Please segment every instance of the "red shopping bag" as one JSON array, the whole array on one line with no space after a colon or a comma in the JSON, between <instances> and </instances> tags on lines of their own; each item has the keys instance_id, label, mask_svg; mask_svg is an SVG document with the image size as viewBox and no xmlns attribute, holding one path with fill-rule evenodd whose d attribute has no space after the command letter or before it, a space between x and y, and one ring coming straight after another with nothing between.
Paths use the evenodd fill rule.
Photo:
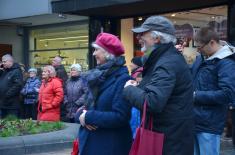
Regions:
<instances>
[{"instance_id":1,"label":"red shopping bag","mask_svg":"<svg viewBox=\"0 0 235 155\"><path fill-rule=\"evenodd\" d=\"M147 104L145 100L143 111L143 114L141 123L140 127L137 128L136 134L136 138L135 138L130 151L129 154L130 155L162 155L163 146L164 138L164 134L153 131L152 130L152 125L153 123L152 116L150 120L147 128L145 128L146 118L146 110Z\"/></svg>"},{"instance_id":2,"label":"red shopping bag","mask_svg":"<svg viewBox=\"0 0 235 155\"><path fill-rule=\"evenodd\" d=\"M77 137L73 142L73 149L71 153L71 155L78 155L79 151L79 141Z\"/></svg>"}]
</instances>

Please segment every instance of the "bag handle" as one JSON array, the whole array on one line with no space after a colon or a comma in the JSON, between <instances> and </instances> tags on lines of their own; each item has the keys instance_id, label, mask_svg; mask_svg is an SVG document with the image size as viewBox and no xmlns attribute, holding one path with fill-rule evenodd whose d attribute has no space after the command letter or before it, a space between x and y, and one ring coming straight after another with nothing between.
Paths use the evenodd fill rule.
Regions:
<instances>
[{"instance_id":1,"label":"bag handle","mask_svg":"<svg viewBox=\"0 0 235 155\"><path fill-rule=\"evenodd\" d=\"M144 105L142 118L140 127L141 126L144 127L146 122L146 118L147 108L147 101L145 99ZM148 126L148 129L152 130L153 128L153 119L151 115Z\"/></svg>"}]
</instances>

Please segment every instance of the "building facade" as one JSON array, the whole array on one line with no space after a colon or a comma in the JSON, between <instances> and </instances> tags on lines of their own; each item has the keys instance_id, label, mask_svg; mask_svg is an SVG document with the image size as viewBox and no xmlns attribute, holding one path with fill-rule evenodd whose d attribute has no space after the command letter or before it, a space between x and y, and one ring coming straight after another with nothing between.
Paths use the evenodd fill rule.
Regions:
<instances>
[{"instance_id":1,"label":"building facade","mask_svg":"<svg viewBox=\"0 0 235 155\"><path fill-rule=\"evenodd\" d=\"M11 45L13 55L17 56L18 60L29 66L40 67L50 63L52 57L58 55L64 58L63 63L68 69L71 64L76 63L80 63L85 71L86 70L95 66L95 61L92 55L93 50L90 45L95 39L98 33L103 32L109 32L119 36L124 45L126 50L126 54L127 66L133 56L137 55L141 55L140 48L135 36L131 31L131 28L138 26L148 17L152 15L163 15L170 19L174 24L176 28L176 34L178 41L183 41L187 43L183 53L188 63L192 63L196 55L196 46L192 35L201 27L206 26L210 26L216 29L219 33L222 39L226 40L235 45L235 0L171 0L166 1L152 0L87 0L42 0L49 6L46 10L44 5L44 12L26 14L15 13L9 17L0 16L0 33L5 34L0 40L0 45L8 43L12 41L18 43ZM16 2L8 4L9 6L20 5L18 0L11 0ZM21 3L29 3L30 0L22 0ZM9 30L9 24L16 26ZM27 12L26 9L22 8L20 12ZM8 34L13 34L10 40ZM8 26L3 27L4 24ZM3 5L0 6L4 9Z\"/></svg>"}]
</instances>

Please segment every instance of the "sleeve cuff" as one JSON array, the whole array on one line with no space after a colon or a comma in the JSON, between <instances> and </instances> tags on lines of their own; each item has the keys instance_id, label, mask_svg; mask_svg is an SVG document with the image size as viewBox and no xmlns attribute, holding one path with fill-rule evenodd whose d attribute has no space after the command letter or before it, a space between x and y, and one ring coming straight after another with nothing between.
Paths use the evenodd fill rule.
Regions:
<instances>
[{"instance_id":1,"label":"sleeve cuff","mask_svg":"<svg viewBox=\"0 0 235 155\"><path fill-rule=\"evenodd\" d=\"M91 111L87 111L85 115L85 123L87 124L91 124Z\"/></svg>"}]
</instances>

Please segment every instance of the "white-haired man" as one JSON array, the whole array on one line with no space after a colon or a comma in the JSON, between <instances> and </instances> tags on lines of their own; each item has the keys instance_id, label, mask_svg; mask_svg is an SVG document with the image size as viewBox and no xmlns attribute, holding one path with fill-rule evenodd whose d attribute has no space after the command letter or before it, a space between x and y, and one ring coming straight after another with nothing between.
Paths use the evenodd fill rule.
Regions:
<instances>
[{"instance_id":1,"label":"white-haired man","mask_svg":"<svg viewBox=\"0 0 235 155\"><path fill-rule=\"evenodd\" d=\"M59 56L55 56L52 61L52 65L55 69L56 73L56 77L57 77L62 80L63 88L65 91L65 86L67 79L68 81L68 76L66 71L63 65L62 64L62 58ZM60 109L61 107L61 121L69 122L69 120L67 120L66 115L67 114L66 109L64 104L62 102Z\"/></svg>"},{"instance_id":2,"label":"white-haired man","mask_svg":"<svg viewBox=\"0 0 235 155\"><path fill-rule=\"evenodd\" d=\"M130 80L126 83L123 94L127 101L128 100L130 105L138 108L142 110L145 100L147 104L147 117L148 119L151 115L153 119L153 131L164 133L165 135L163 147L163 155L174 155L178 154L183 155L193 155L193 91L191 74L187 64L182 55L177 50L174 45L176 41L175 34L175 29L172 23L164 17L160 16L153 16L146 19L146 21L138 28L131 29L133 32L137 33L137 36L144 52L148 52L149 55L144 65L142 81L138 84L136 81Z\"/></svg>"},{"instance_id":3,"label":"white-haired man","mask_svg":"<svg viewBox=\"0 0 235 155\"><path fill-rule=\"evenodd\" d=\"M17 118L19 115L19 105L20 107L19 99L20 91L22 87L23 83L23 76L20 67L17 63L15 63L13 58L11 55L7 54L3 56L2 57L2 63L0 71L0 108L1 114L0 118L3 118L7 116L8 115L15 115Z\"/></svg>"},{"instance_id":4,"label":"white-haired man","mask_svg":"<svg viewBox=\"0 0 235 155\"><path fill-rule=\"evenodd\" d=\"M62 64L62 58L58 56L56 56L52 61L52 66L55 68L56 72L56 77L60 78L63 82L63 84L67 81L68 77L68 76L64 67Z\"/></svg>"}]
</instances>

